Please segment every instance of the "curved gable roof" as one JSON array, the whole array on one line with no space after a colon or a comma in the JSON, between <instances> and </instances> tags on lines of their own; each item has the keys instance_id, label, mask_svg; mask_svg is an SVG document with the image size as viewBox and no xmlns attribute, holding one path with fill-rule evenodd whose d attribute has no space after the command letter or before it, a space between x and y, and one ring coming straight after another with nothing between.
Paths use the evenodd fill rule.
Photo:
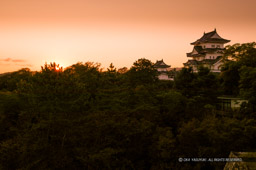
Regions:
<instances>
[{"instance_id":1,"label":"curved gable roof","mask_svg":"<svg viewBox=\"0 0 256 170\"><path fill-rule=\"evenodd\" d=\"M215 43L226 43L230 42L230 40L224 39L218 35L217 30L216 32L216 28L215 30L211 32L205 33L204 34L201 38L190 44L194 45L200 43L214 42Z\"/></svg>"},{"instance_id":2,"label":"curved gable roof","mask_svg":"<svg viewBox=\"0 0 256 170\"><path fill-rule=\"evenodd\" d=\"M155 68L169 68L170 66L164 63L163 59L158 61L157 59L157 61L154 65Z\"/></svg>"}]
</instances>

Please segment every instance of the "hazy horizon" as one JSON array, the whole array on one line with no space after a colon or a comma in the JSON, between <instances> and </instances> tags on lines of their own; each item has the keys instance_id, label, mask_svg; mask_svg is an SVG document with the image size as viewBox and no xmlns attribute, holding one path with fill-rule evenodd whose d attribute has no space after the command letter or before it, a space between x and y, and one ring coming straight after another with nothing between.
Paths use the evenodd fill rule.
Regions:
<instances>
[{"instance_id":1,"label":"hazy horizon","mask_svg":"<svg viewBox=\"0 0 256 170\"><path fill-rule=\"evenodd\" d=\"M190 43L200 38L204 32L208 32L212 31L216 28L220 36L231 41L229 44L252 42L256 40L256 36L255 32L256 28L254 7L256 6L256 1L252 0L243 1L241 0L212 1L208 0L197 0L193 1L185 0L176 0L172 1L164 0L151 0L127 1L113 0L109 1L97 0L61 0L51 0L39 1L25 0L21 1L15 0L2 0L0 6L0 73L14 71L22 68L27 67L34 71L38 71L46 63L55 62L65 67L80 62L86 62L88 61L101 63L103 68L107 68L111 62L116 68L126 67L130 68L135 61L140 58L146 58L154 62L158 60L164 59L165 63L174 67L182 67L183 63L187 61L186 53L191 52L193 47Z\"/></svg>"}]
</instances>

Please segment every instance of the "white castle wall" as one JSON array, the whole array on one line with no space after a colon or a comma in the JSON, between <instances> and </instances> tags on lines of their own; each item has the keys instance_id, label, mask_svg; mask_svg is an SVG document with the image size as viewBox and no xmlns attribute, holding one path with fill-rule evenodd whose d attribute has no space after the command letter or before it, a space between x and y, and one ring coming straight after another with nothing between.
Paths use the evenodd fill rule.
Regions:
<instances>
[{"instance_id":1,"label":"white castle wall","mask_svg":"<svg viewBox=\"0 0 256 170\"><path fill-rule=\"evenodd\" d=\"M203 48L224 48L224 44L216 43L203 43L199 45L203 46L201 47ZM214 47L213 46L214 44Z\"/></svg>"},{"instance_id":2,"label":"white castle wall","mask_svg":"<svg viewBox=\"0 0 256 170\"><path fill-rule=\"evenodd\" d=\"M224 55L220 53L217 53L213 54L206 54L205 59L215 59L219 56L220 56Z\"/></svg>"}]
</instances>

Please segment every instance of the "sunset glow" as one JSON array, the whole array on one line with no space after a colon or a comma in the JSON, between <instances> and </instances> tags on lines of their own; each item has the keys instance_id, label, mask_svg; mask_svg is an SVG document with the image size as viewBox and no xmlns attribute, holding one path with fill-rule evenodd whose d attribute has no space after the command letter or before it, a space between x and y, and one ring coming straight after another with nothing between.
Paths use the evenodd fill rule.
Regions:
<instances>
[{"instance_id":1,"label":"sunset glow","mask_svg":"<svg viewBox=\"0 0 256 170\"><path fill-rule=\"evenodd\" d=\"M101 63L103 68L107 68L111 62L118 68L131 66L133 62L140 58L147 58L153 62L162 59L172 67L182 67L183 63L187 61L186 53L191 51L190 43L201 37L204 31L209 32L216 28L219 34L224 37L232 41L228 44L251 42L256 40L256 24L255 20L256 16L254 9L256 5L256 1L252 0L227 0L223 1L197 0L193 1L187 0L132 0L128 1L112 0L108 1L100 0L46 0L42 1L24 0L1 0L0 6L0 73L18 70L25 67L38 71L45 62L49 63L54 61L64 67L69 66L78 62L86 62L88 61Z\"/></svg>"}]
</instances>

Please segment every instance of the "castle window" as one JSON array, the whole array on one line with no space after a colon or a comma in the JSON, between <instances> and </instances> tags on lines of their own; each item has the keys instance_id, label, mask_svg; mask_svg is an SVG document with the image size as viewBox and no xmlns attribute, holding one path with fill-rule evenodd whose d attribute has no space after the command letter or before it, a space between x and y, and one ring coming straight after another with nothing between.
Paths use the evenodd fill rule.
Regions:
<instances>
[{"instance_id":1,"label":"castle window","mask_svg":"<svg viewBox=\"0 0 256 170\"><path fill-rule=\"evenodd\" d=\"M220 48L220 45L217 45L217 48Z\"/></svg>"},{"instance_id":2,"label":"castle window","mask_svg":"<svg viewBox=\"0 0 256 170\"><path fill-rule=\"evenodd\" d=\"M215 45L211 45L212 48L215 48Z\"/></svg>"}]
</instances>

